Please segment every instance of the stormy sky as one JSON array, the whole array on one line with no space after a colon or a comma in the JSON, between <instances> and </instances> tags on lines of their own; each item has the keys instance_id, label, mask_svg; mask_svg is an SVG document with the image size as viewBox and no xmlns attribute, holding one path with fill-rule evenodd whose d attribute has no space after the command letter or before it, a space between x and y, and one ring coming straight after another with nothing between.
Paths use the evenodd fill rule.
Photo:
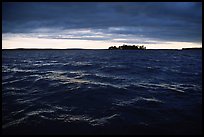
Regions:
<instances>
[{"instance_id":1,"label":"stormy sky","mask_svg":"<svg viewBox=\"0 0 204 137\"><path fill-rule=\"evenodd\" d=\"M194 46L202 46L202 3L198 2L119 2L58 2L51 2L47 3L37 2L29 2L25 3L19 2L4 2L2 5L2 38L3 48L26 47L30 47L35 48L44 46L48 48L106 48L113 45L110 44L120 45L123 44L143 44L150 48L178 48L185 47L185 45Z\"/></svg>"}]
</instances>

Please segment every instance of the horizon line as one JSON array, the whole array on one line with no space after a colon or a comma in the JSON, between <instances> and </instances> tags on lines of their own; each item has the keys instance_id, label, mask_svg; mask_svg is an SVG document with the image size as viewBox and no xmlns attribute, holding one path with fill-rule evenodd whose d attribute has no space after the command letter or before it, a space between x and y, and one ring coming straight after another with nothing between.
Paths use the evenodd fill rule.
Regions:
<instances>
[{"instance_id":1,"label":"horizon line","mask_svg":"<svg viewBox=\"0 0 204 137\"><path fill-rule=\"evenodd\" d=\"M109 49L104 48L106 49L93 49L79 48L9 48L11 49L7 48L2 48L2 50L111 50ZM190 48L183 48L179 49L175 48L176 49L171 48L167 49L168 48L157 48L159 49L155 48L149 48L151 49L146 48L145 50L175 50L190 49L202 49L202 47L192 47Z\"/></svg>"}]
</instances>

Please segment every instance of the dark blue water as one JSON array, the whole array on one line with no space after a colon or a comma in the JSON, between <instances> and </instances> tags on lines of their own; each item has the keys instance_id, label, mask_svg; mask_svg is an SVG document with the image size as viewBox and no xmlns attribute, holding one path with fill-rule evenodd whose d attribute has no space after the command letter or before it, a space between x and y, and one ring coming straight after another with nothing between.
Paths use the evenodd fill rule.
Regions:
<instances>
[{"instance_id":1,"label":"dark blue water","mask_svg":"<svg viewBox=\"0 0 204 137\"><path fill-rule=\"evenodd\" d=\"M4 50L2 54L2 128L4 134L201 134L202 112L202 55L201 51L161 50L128 51L112 50L29 50L20 50L8 51Z\"/></svg>"}]
</instances>

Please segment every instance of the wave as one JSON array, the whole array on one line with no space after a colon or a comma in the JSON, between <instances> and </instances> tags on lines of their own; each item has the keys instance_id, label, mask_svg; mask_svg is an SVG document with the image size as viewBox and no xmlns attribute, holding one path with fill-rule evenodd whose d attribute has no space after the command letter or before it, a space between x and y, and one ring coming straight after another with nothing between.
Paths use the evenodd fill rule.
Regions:
<instances>
[{"instance_id":1,"label":"wave","mask_svg":"<svg viewBox=\"0 0 204 137\"><path fill-rule=\"evenodd\" d=\"M124 101L125 100L120 101L122 100L116 100L116 102L112 104L119 106L124 106L135 105L135 103L143 101L150 103L150 102L153 103L164 103L164 102L155 98L150 98L139 97L131 99Z\"/></svg>"}]
</instances>

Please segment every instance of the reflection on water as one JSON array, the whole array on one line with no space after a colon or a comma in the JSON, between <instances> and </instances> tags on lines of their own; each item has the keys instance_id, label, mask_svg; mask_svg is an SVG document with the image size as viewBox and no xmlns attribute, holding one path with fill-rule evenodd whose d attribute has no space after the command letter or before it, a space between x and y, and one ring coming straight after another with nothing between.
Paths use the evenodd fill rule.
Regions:
<instances>
[{"instance_id":1,"label":"reflection on water","mask_svg":"<svg viewBox=\"0 0 204 137\"><path fill-rule=\"evenodd\" d=\"M80 50L65 50L57 51L51 50L49 51L3 51L2 60L2 126L4 134L97 134L194 134L201 133L201 120L202 114L201 110L202 104L202 60L200 51L153 50L137 51Z\"/></svg>"}]
</instances>

